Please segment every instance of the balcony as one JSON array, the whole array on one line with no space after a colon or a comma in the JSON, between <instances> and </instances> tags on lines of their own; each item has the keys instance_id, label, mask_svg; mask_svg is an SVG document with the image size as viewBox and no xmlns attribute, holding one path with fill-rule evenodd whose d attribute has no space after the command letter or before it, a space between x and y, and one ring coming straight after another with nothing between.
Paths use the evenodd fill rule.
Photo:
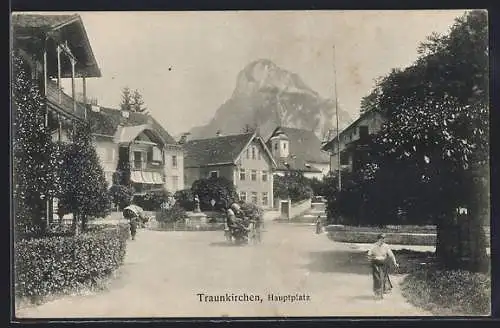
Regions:
<instances>
[{"instance_id":1,"label":"balcony","mask_svg":"<svg viewBox=\"0 0 500 328\"><path fill-rule=\"evenodd\" d=\"M46 97L49 102L57 106L62 110L66 112L74 115L81 119L85 119L86 108L80 103L76 102L76 106L73 98L62 91L58 87L55 82L48 80L47 83L47 95Z\"/></svg>"},{"instance_id":2,"label":"balcony","mask_svg":"<svg viewBox=\"0 0 500 328\"><path fill-rule=\"evenodd\" d=\"M160 162L154 162L156 161L151 162L137 161L132 161L131 160L130 165L131 170L137 171L152 172L159 172L163 174L164 165Z\"/></svg>"}]
</instances>

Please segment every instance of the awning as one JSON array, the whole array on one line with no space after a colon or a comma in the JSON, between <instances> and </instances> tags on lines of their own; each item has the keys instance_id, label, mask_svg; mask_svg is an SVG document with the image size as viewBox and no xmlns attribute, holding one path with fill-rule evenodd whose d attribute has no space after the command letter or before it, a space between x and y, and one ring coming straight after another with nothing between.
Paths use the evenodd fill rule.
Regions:
<instances>
[{"instance_id":1,"label":"awning","mask_svg":"<svg viewBox=\"0 0 500 328\"><path fill-rule=\"evenodd\" d=\"M141 174L141 171L131 171L131 176L130 178L132 182L137 183L144 183L143 178Z\"/></svg>"},{"instance_id":2,"label":"awning","mask_svg":"<svg viewBox=\"0 0 500 328\"><path fill-rule=\"evenodd\" d=\"M142 172L143 181L145 182L142 182L148 184L152 184L154 183L153 179L153 175L152 172Z\"/></svg>"},{"instance_id":3,"label":"awning","mask_svg":"<svg viewBox=\"0 0 500 328\"><path fill-rule=\"evenodd\" d=\"M162 176L163 175L159 172L155 172L135 171L131 171L131 180L133 183L150 184L164 184Z\"/></svg>"},{"instance_id":4,"label":"awning","mask_svg":"<svg viewBox=\"0 0 500 328\"><path fill-rule=\"evenodd\" d=\"M154 172L153 177L154 184L163 184L164 182L163 183L163 178L161 174L157 172Z\"/></svg>"}]
</instances>

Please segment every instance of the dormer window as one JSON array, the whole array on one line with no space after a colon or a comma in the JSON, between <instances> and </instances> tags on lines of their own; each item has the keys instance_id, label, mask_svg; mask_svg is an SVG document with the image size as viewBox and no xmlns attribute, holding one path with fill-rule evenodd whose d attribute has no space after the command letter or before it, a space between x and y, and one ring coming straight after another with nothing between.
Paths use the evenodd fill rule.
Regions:
<instances>
[{"instance_id":1,"label":"dormer window","mask_svg":"<svg viewBox=\"0 0 500 328\"><path fill-rule=\"evenodd\" d=\"M309 163L305 163L305 167L310 168L311 168L311 165Z\"/></svg>"}]
</instances>

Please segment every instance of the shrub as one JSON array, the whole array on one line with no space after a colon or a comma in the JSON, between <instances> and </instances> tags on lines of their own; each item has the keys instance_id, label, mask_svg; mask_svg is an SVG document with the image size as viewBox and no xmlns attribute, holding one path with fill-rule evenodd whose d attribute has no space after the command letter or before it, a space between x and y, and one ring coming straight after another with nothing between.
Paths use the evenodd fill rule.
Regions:
<instances>
[{"instance_id":1,"label":"shrub","mask_svg":"<svg viewBox=\"0 0 500 328\"><path fill-rule=\"evenodd\" d=\"M115 207L118 206L120 210L124 210L123 209L131 204L131 200L133 195L133 191L130 187L123 185L113 184L109 190L109 194L112 201Z\"/></svg>"},{"instance_id":2,"label":"shrub","mask_svg":"<svg viewBox=\"0 0 500 328\"><path fill-rule=\"evenodd\" d=\"M222 208L226 204L230 204L233 202L238 200L238 196L236 192L236 188L233 183L233 182L223 177L216 178L200 179L194 182L191 189L193 194L199 196L200 202L200 209L203 211ZM214 207L210 204L212 199L216 201L216 203Z\"/></svg>"},{"instance_id":3,"label":"shrub","mask_svg":"<svg viewBox=\"0 0 500 328\"><path fill-rule=\"evenodd\" d=\"M156 221L163 223L171 222L175 222L183 219L187 217L187 215L185 211L182 207L177 204L176 203L173 207L159 211L156 214Z\"/></svg>"},{"instance_id":4,"label":"shrub","mask_svg":"<svg viewBox=\"0 0 500 328\"><path fill-rule=\"evenodd\" d=\"M245 216L251 219L259 221L262 221L263 219L264 212L262 208L252 203L249 203L241 202L240 205L243 212Z\"/></svg>"},{"instance_id":5,"label":"shrub","mask_svg":"<svg viewBox=\"0 0 500 328\"><path fill-rule=\"evenodd\" d=\"M402 285L402 294L412 303L436 314L475 315L489 315L491 311L491 279L487 274L476 273L460 270L440 270L434 267L428 268L419 268L419 270L415 270L406 277Z\"/></svg>"},{"instance_id":6,"label":"shrub","mask_svg":"<svg viewBox=\"0 0 500 328\"><path fill-rule=\"evenodd\" d=\"M192 211L194 208L194 202L193 200L194 196L191 190L192 189L183 189L185 190L180 190L175 193L174 195L175 201L176 199L176 204L178 204L184 209L188 211Z\"/></svg>"},{"instance_id":7,"label":"shrub","mask_svg":"<svg viewBox=\"0 0 500 328\"><path fill-rule=\"evenodd\" d=\"M279 199L277 198L284 199L289 198L293 202L298 202L312 197L313 191L310 185L310 180L304 177L302 173L292 172L293 173L288 173L284 176L275 175L274 179L273 188L273 192L274 198Z\"/></svg>"},{"instance_id":8,"label":"shrub","mask_svg":"<svg viewBox=\"0 0 500 328\"><path fill-rule=\"evenodd\" d=\"M26 239L15 242L15 291L17 297L28 297L34 299L52 294L67 291L88 284L92 284L111 273L122 264L126 251L126 241L129 235L128 225L122 225L116 228L106 229L98 232L82 234L74 237L54 237Z\"/></svg>"},{"instance_id":9,"label":"shrub","mask_svg":"<svg viewBox=\"0 0 500 328\"><path fill-rule=\"evenodd\" d=\"M133 203L139 206L147 211L154 211L159 210L163 202L167 201L170 195L170 194L164 187L160 190L156 190L148 191L142 196L135 196L133 199Z\"/></svg>"}]
</instances>

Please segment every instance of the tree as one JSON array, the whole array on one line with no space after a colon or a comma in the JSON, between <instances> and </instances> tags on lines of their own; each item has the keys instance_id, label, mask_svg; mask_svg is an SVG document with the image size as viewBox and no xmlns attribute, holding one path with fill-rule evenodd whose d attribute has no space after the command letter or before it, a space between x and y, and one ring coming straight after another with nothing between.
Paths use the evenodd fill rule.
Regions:
<instances>
[{"instance_id":1,"label":"tree","mask_svg":"<svg viewBox=\"0 0 500 328\"><path fill-rule=\"evenodd\" d=\"M194 208L194 202L193 200L194 196L191 190L192 189L184 189L176 192L174 195L176 202L179 206L186 210L192 211Z\"/></svg>"},{"instance_id":2,"label":"tree","mask_svg":"<svg viewBox=\"0 0 500 328\"><path fill-rule=\"evenodd\" d=\"M284 199L290 198L291 202L298 202L312 197L313 193L309 180L300 172L294 172L286 172L284 176L275 175L273 183L273 196L276 200L277 198Z\"/></svg>"},{"instance_id":3,"label":"tree","mask_svg":"<svg viewBox=\"0 0 500 328\"><path fill-rule=\"evenodd\" d=\"M126 207L130 205L133 195L133 190L131 187L123 185L115 184L113 184L109 190L109 196L115 208L122 210Z\"/></svg>"},{"instance_id":4,"label":"tree","mask_svg":"<svg viewBox=\"0 0 500 328\"><path fill-rule=\"evenodd\" d=\"M255 132L256 128L256 125L253 126L249 124L245 124L244 128L243 129L243 133L250 133Z\"/></svg>"},{"instance_id":5,"label":"tree","mask_svg":"<svg viewBox=\"0 0 500 328\"><path fill-rule=\"evenodd\" d=\"M393 208L406 201L406 207L425 209L425 214L432 218L438 225L437 254L442 262L449 267L462 267L472 270L485 270L487 263L480 207L488 203L487 176L481 175L489 165L488 114L488 28L486 11L473 11L457 19L449 34L444 36L433 34L419 48L420 57L413 65L403 70L395 70L379 81L377 97L373 97L370 110L376 110L385 113L389 120L374 140L372 161L378 164L377 181L387 181L391 175L396 179L391 185L386 183L384 191ZM468 207L468 220L459 219L456 212L457 207ZM467 231L467 235L459 235L460 231Z\"/></svg>"},{"instance_id":6,"label":"tree","mask_svg":"<svg viewBox=\"0 0 500 328\"><path fill-rule=\"evenodd\" d=\"M125 111L129 111L141 113L146 113L147 109L144 105L144 101L142 96L137 89L131 91L129 87L124 87L122 90L122 99L120 105L120 109Z\"/></svg>"},{"instance_id":7,"label":"tree","mask_svg":"<svg viewBox=\"0 0 500 328\"><path fill-rule=\"evenodd\" d=\"M166 202L171 195L164 187L159 190L155 190L147 191L144 196L138 196L134 197L134 203L142 208L147 211L155 211L161 208L162 203Z\"/></svg>"},{"instance_id":8,"label":"tree","mask_svg":"<svg viewBox=\"0 0 500 328\"><path fill-rule=\"evenodd\" d=\"M103 217L110 213L110 201L107 183L95 149L92 143L90 128L88 124L81 124L76 127L75 134L73 138L73 142L66 145L61 161L61 187L60 203L74 215L74 220L73 224L75 229L79 220L81 220L82 230L86 230L88 219L92 217Z\"/></svg>"},{"instance_id":9,"label":"tree","mask_svg":"<svg viewBox=\"0 0 500 328\"><path fill-rule=\"evenodd\" d=\"M13 68L12 103L14 117L13 128L13 172L15 224L17 233L21 234L28 231L43 234L46 228L46 201L56 193L57 179L56 169L57 165L57 157L50 133L45 125L46 104L38 87L29 75L29 67L15 52L12 59Z\"/></svg>"},{"instance_id":10,"label":"tree","mask_svg":"<svg viewBox=\"0 0 500 328\"><path fill-rule=\"evenodd\" d=\"M137 89L133 91L132 97L131 110L135 112L141 113L145 113L147 110L147 109L144 105L143 97L142 96Z\"/></svg>"},{"instance_id":11,"label":"tree","mask_svg":"<svg viewBox=\"0 0 500 328\"><path fill-rule=\"evenodd\" d=\"M124 87L122 90L122 99L120 105L120 109L124 111L131 111L133 110L132 105L133 107L133 101L131 92L129 87Z\"/></svg>"},{"instance_id":12,"label":"tree","mask_svg":"<svg viewBox=\"0 0 500 328\"><path fill-rule=\"evenodd\" d=\"M229 205L239 199L234 184L229 180L223 177L211 177L207 179L201 179L194 181L191 189L193 194L194 195L198 195L200 202L200 206L201 210L208 210L212 209L212 205L210 203L212 199L216 201L215 207L219 208L225 204Z\"/></svg>"}]
</instances>

